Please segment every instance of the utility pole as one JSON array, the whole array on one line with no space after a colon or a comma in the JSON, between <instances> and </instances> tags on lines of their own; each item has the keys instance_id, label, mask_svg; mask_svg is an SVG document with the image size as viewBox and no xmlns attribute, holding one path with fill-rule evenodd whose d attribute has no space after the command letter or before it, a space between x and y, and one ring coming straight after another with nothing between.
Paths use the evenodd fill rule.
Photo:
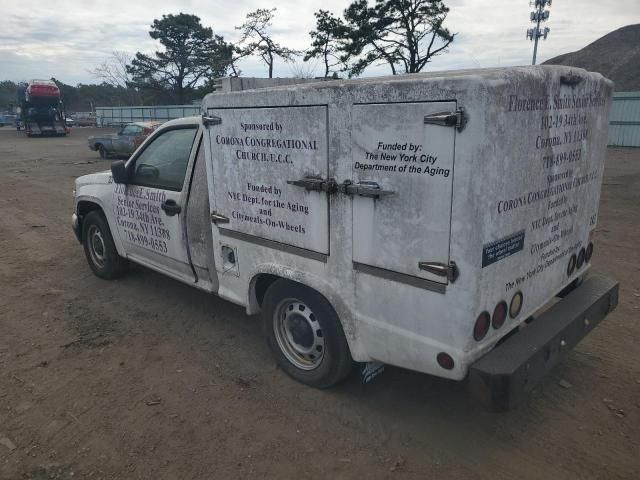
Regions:
<instances>
[{"instance_id":1,"label":"utility pole","mask_svg":"<svg viewBox=\"0 0 640 480\"><path fill-rule=\"evenodd\" d=\"M540 24L548 19L550 15L549 11L544 9L547 5L551 7L552 0L536 0L529 3L536 9L530 13L530 20L537 25L533 28L527 29L526 36L527 34L527 39L534 41L534 45L532 65L536 64L537 51L539 38L543 37L545 41L550 31L548 27L541 29Z\"/></svg>"}]
</instances>

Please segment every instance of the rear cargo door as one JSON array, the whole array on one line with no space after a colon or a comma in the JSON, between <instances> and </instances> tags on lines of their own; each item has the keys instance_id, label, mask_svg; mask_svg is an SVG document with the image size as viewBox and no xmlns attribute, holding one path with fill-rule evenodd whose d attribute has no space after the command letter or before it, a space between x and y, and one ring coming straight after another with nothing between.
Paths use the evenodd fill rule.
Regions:
<instances>
[{"instance_id":1,"label":"rear cargo door","mask_svg":"<svg viewBox=\"0 0 640 480\"><path fill-rule=\"evenodd\" d=\"M213 186L210 196L214 236L230 237L300 255L315 258L329 254L328 194L320 187L327 178L328 169L327 126L327 106L322 106L208 109L207 114L211 121L208 127L212 178L209 184Z\"/></svg>"},{"instance_id":2,"label":"rear cargo door","mask_svg":"<svg viewBox=\"0 0 640 480\"><path fill-rule=\"evenodd\" d=\"M448 283L450 228L454 155L456 102L425 102L421 103L368 104L353 106L352 128L353 208L353 260L355 269L401 282L423 284L425 279L442 285Z\"/></svg>"}]
</instances>

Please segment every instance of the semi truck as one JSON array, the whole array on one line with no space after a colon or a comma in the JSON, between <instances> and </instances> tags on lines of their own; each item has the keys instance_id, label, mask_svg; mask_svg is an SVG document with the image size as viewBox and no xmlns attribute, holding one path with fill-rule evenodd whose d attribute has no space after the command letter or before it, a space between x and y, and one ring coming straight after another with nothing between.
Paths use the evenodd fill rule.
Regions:
<instances>
[{"instance_id":1,"label":"semi truck","mask_svg":"<svg viewBox=\"0 0 640 480\"><path fill-rule=\"evenodd\" d=\"M467 383L471 395L499 412L513 407L590 331L618 305L618 282L590 271L605 158L612 83L599 74L562 66L537 66L435 73L313 83L206 95L200 116L167 121L125 161L113 162L111 170L77 178L72 226L94 274L109 280L124 274L131 261L245 307L248 314L260 314L267 339L282 370L306 385L325 388L342 381L358 362L369 377L383 363Z\"/></svg>"},{"instance_id":2,"label":"semi truck","mask_svg":"<svg viewBox=\"0 0 640 480\"><path fill-rule=\"evenodd\" d=\"M17 130L23 129L28 137L35 136L65 136L70 132L65 122L64 104L61 99L60 89L53 81L45 80L32 80L18 84L16 96L19 112L19 117L16 123Z\"/></svg>"}]
</instances>

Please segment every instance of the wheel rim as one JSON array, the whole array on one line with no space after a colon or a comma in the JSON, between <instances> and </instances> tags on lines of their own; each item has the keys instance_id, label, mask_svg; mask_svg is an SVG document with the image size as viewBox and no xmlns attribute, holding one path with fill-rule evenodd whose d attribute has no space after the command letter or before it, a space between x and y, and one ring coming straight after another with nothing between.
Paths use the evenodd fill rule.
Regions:
<instances>
[{"instance_id":1,"label":"wheel rim","mask_svg":"<svg viewBox=\"0 0 640 480\"><path fill-rule=\"evenodd\" d=\"M94 225L90 225L88 232L88 248L92 261L97 267L102 268L106 265L106 248L103 235L99 228Z\"/></svg>"},{"instance_id":2,"label":"wheel rim","mask_svg":"<svg viewBox=\"0 0 640 480\"><path fill-rule=\"evenodd\" d=\"M273 320L273 327L276 340L281 351L290 363L303 370L313 370L320 365L324 357L324 336L320 325L312 310L304 303L296 299L285 299L280 302L275 310Z\"/></svg>"}]
</instances>

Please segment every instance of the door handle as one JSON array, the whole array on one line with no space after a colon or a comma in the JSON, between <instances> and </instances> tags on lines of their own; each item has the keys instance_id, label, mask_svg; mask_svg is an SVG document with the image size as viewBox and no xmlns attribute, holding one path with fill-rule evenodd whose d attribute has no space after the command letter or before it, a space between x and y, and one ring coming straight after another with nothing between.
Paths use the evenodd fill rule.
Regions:
<instances>
[{"instance_id":1,"label":"door handle","mask_svg":"<svg viewBox=\"0 0 640 480\"><path fill-rule=\"evenodd\" d=\"M224 215L216 211L212 211L210 215L211 221L211 222L215 224L220 223L229 223L230 219Z\"/></svg>"},{"instance_id":2,"label":"door handle","mask_svg":"<svg viewBox=\"0 0 640 480\"><path fill-rule=\"evenodd\" d=\"M292 185L303 188L308 191L318 191L318 192L330 190L331 180L327 181L319 177L307 176L302 179L298 180L288 180L286 184Z\"/></svg>"},{"instance_id":3,"label":"door handle","mask_svg":"<svg viewBox=\"0 0 640 480\"><path fill-rule=\"evenodd\" d=\"M377 182L361 182L356 184L346 181L340 186L344 193L348 195L357 195L367 197L378 198L384 196L394 195L395 191L383 190Z\"/></svg>"},{"instance_id":4,"label":"door handle","mask_svg":"<svg viewBox=\"0 0 640 480\"><path fill-rule=\"evenodd\" d=\"M175 200L169 199L164 201L161 205L162 211L163 209L168 216L172 216L177 214L181 212L181 206L176 204Z\"/></svg>"}]
</instances>

